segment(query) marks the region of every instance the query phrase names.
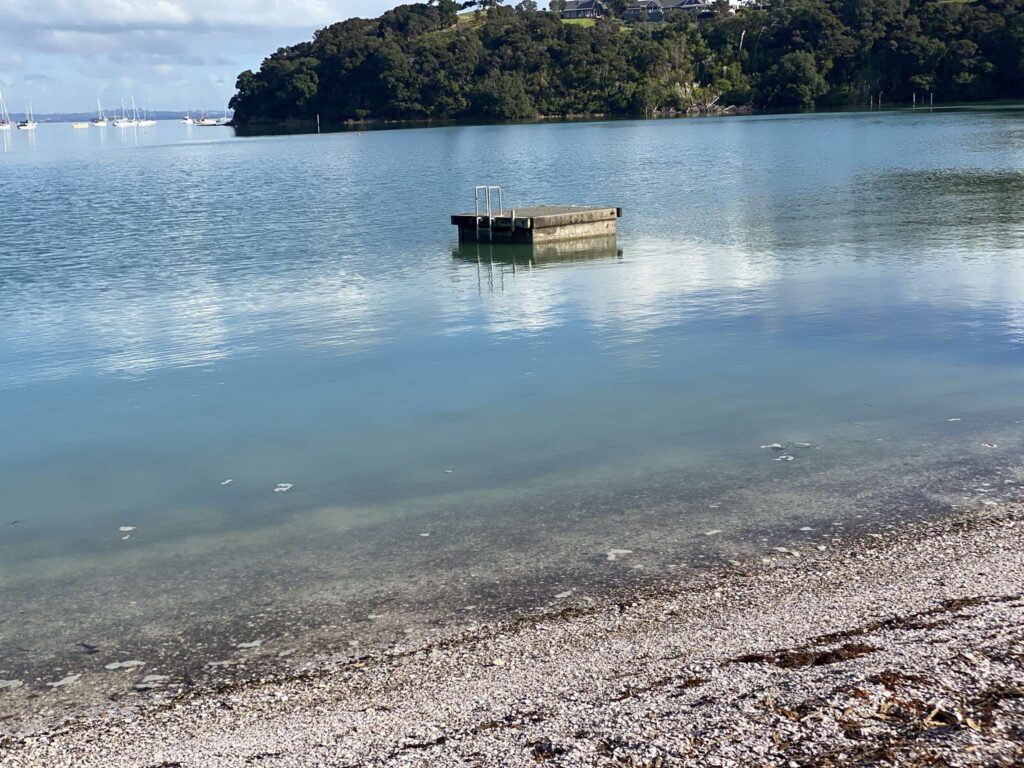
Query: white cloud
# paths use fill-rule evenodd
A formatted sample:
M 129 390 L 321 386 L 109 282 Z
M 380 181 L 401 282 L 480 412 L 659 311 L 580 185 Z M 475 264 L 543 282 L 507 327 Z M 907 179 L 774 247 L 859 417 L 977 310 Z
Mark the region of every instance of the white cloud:
M 229 27 L 291 29 L 323 25 L 354 15 L 379 12 L 386 5 L 379 2 L 354 2 L 318 0 L 224 0 L 214 3 L 202 0 L 48 0 L 1 0 L 0 13 L 6 23 L 49 30 L 109 32 L 150 29 L 155 30 L 209 29 Z
M 194 102 L 222 106 L 233 90 L 235 79 L 242 69 L 258 67 L 263 58 L 279 47 L 310 39 L 317 28 L 354 16 L 373 16 L 397 4 L 396 0 L 139 0 L 0 0 L 0 86 L 13 104 L 32 99 L 38 113 L 92 110 L 96 94 L 119 97 L 121 84 L 130 81 L 135 94 L 151 102 L 156 109 L 182 109 L 187 95 Z M 52 78 L 45 88 L 26 79 L 25 74 L 46 71 Z

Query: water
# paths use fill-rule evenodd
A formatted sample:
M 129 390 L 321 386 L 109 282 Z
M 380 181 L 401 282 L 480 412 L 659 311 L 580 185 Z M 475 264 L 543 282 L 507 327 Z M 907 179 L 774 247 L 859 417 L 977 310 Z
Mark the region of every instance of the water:
M 1003 109 L 468 127 L 239 139 L 228 129 L 191 129 L 169 122 L 139 133 L 48 125 L 0 139 L 0 676 L 24 683 L 0 692 L 4 729 L 105 699 L 128 702 L 208 679 L 288 668 L 321 653 L 348 654 L 546 605 L 570 589 L 574 600 L 785 545 L 819 543 L 854 525 L 879 530 L 915 516 L 1017 496 L 1024 412 L 1024 109 Z M 457 243 L 447 215 L 471 206 L 474 183 L 499 182 L 512 204 L 577 202 L 623 206 L 618 241 L 532 263 L 523 253 Z M 133 690 L 146 673 L 170 676 L 155 692 Z M 146 667 L 108 672 L 104 665 L 132 658 Z M 81 673 L 72 686 L 45 685 Z

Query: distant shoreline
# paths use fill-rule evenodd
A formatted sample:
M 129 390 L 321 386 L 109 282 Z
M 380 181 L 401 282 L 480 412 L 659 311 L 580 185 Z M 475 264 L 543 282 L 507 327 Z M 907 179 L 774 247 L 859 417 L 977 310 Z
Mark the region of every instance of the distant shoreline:
M 356 132 L 377 130 L 450 127 L 504 126 L 596 122 L 653 121 L 741 116 L 781 116 L 855 114 L 875 114 L 895 112 L 937 112 L 954 110 L 1017 107 L 1024 109 L 1024 100 L 998 100 L 996 101 L 954 102 L 914 108 L 910 105 L 896 104 L 871 109 L 867 105 L 799 110 L 756 110 L 752 108 L 740 108 L 710 112 L 665 112 L 649 115 L 611 115 L 607 114 L 538 116 L 534 118 L 518 120 L 451 119 L 415 119 L 371 118 L 359 120 L 349 120 L 338 123 L 321 122 L 320 133 Z M 313 121 L 284 121 L 232 124 L 239 136 L 247 137 L 317 133 L 317 122 Z
M 315 668 L 282 682 L 253 682 L 202 694 L 183 694 L 169 703 L 130 712 L 110 709 L 104 716 L 24 738 L 0 738 L 0 762 L 12 766 L 244 766 L 256 760 L 267 766 L 428 764 L 433 766 L 526 764 L 672 766 L 725 762 L 822 765 L 960 758 L 976 764 L 1010 764 L 1024 756 L 1015 735 L 1024 724 L 1024 693 L 1015 682 L 1024 672 L 1024 657 L 1011 651 L 1024 641 L 1024 504 L 1006 504 L 908 524 L 895 532 L 863 532 L 838 541 L 783 550 L 674 584 L 665 580 L 633 597 L 593 602 L 573 600 L 558 613 L 482 627 L 459 638 Z

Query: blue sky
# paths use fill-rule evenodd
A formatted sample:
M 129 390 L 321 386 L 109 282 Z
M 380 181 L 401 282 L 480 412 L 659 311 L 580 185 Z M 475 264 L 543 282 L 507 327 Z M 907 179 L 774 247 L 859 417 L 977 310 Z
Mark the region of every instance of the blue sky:
M 183 110 L 187 102 L 192 109 L 222 110 L 234 89 L 236 74 L 247 68 L 256 69 L 264 57 L 278 47 L 310 38 L 315 29 L 352 16 L 373 16 L 399 3 L 395 0 L 0 0 L 0 88 L 11 110 L 20 112 L 30 98 L 36 113 L 94 110 L 97 96 L 108 109 L 133 96 L 141 107 L 148 104 L 154 109 Z

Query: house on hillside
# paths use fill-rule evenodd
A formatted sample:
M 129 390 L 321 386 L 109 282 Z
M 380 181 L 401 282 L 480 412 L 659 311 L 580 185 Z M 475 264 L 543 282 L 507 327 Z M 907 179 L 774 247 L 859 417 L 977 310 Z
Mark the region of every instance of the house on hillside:
M 631 22 L 652 21 L 657 22 L 663 20 L 664 16 L 660 0 L 640 0 L 626 7 L 622 17 L 624 21 Z
M 561 13 L 561 18 L 566 19 L 592 19 L 608 17 L 610 15 L 608 7 L 600 0 L 567 0 L 564 8 Z
M 681 11 L 699 13 L 709 10 L 710 3 L 706 0 L 663 0 L 661 4 L 663 11 Z

